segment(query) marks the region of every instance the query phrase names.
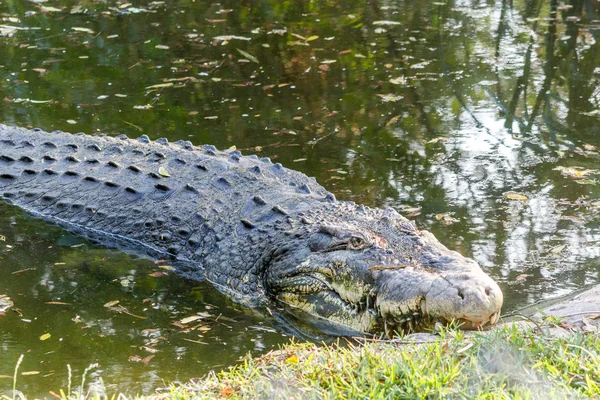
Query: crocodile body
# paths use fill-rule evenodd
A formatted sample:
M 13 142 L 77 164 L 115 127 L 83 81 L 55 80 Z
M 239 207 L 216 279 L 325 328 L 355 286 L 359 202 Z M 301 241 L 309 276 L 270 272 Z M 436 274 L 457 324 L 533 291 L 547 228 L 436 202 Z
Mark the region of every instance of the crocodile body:
M 389 333 L 391 329 L 417 329 L 434 321 L 462 320 L 466 326 L 477 327 L 497 320 L 502 302 L 501 290 L 473 261 L 447 249 L 427 232 L 417 230 L 414 225 L 391 209 L 377 209 L 338 200 L 313 179 L 263 158 L 244 156 L 236 150 L 218 151 L 213 145 L 195 146 L 188 142 L 150 141 L 146 135 L 136 139 L 32 130 L 0 125 L 0 197 L 32 214 L 98 241 L 156 258 L 174 257 L 185 265 L 180 272 L 193 279 L 206 279 L 236 301 L 252 305 L 276 303 L 288 308 L 308 313 L 321 319 L 360 332 Z

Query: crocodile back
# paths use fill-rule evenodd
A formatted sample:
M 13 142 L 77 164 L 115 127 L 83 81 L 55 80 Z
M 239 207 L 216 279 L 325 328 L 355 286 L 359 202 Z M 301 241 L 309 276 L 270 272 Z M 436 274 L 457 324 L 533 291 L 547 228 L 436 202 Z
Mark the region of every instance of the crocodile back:
M 246 240 L 249 248 L 261 237 L 251 233 L 265 229 L 297 208 L 307 208 L 311 202 L 333 197 L 312 178 L 255 156 L 243 156 L 237 150 L 219 151 L 211 145 L 197 147 L 188 142 L 169 143 L 166 139 L 151 141 L 145 136 L 135 139 L 102 135 L 96 136 L 58 132 L 47 132 L 0 125 L 0 196 L 31 213 L 90 237 L 100 236 L 103 243 L 110 239 L 125 242 L 139 252 L 157 257 L 169 254 L 181 260 L 203 264 L 208 258 L 214 263 L 238 264 L 241 276 L 257 261 L 241 247 Z M 238 237 L 235 244 L 231 237 Z

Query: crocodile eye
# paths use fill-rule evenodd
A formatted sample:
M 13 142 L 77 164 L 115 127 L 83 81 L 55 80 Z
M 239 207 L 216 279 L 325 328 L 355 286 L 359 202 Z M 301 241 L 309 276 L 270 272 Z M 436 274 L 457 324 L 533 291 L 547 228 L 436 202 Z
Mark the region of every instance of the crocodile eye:
M 353 250 L 357 250 L 366 247 L 366 243 L 364 239 L 360 237 L 356 236 L 352 236 L 348 242 L 348 249 Z

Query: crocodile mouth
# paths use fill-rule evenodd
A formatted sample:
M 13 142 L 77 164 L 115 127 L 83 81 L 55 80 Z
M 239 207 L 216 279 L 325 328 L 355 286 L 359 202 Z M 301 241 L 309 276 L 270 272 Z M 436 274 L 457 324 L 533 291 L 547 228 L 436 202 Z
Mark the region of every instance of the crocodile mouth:
M 336 290 L 335 286 L 332 280 L 322 273 L 316 272 L 311 272 L 293 276 L 281 278 L 278 286 L 277 299 L 287 304 L 290 304 L 285 300 L 291 297 L 320 295 L 326 300 L 323 300 L 333 306 L 341 307 L 346 311 L 359 311 L 368 309 L 369 305 L 368 298 L 364 301 L 356 301 L 357 298 L 362 296 L 356 292 Z M 320 304 L 324 306 L 327 304 Z
M 496 323 L 500 316 L 500 308 L 494 306 L 478 307 L 478 313 L 458 310 L 440 310 L 440 300 L 436 297 L 435 288 L 437 280 L 430 281 L 425 290 L 417 294 L 399 296 L 384 289 L 377 290 L 368 283 L 348 285 L 335 280 L 320 272 L 312 271 L 291 276 L 281 277 L 275 291 L 275 299 L 287 307 L 305 312 L 314 317 L 331 322 L 332 326 L 342 326 L 346 329 L 339 330 L 345 332 L 349 329 L 359 334 L 378 334 L 390 337 L 433 329 L 437 323 L 445 325 L 454 324 L 464 330 L 482 330 Z M 465 296 L 457 288 L 458 297 Z M 447 284 L 446 277 L 440 280 Z M 453 286 L 448 284 L 451 289 L 456 290 Z
M 349 331 L 351 336 L 379 331 L 381 326 L 381 317 L 376 311 L 374 297 L 370 294 L 371 286 L 358 286 L 348 290 L 320 272 L 313 271 L 292 276 L 284 277 L 279 280 L 275 292 L 275 300 L 283 305 L 289 310 L 291 309 L 309 314 L 313 318 L 317 318 L 321 323 L 326 322 L 330 324 L 332 328 L 329 332 L 344 332 L 345 336 Z
M 394 329 L 409 332 L 433 327 L 435 323 L 450 324 L 454 323 L 464 330 L 481 330 L 499 321 L 503 297 L 501 290 L 492 279 L 480 270 L 461 270 L 436 274 L 414 269 L 406 269 L 401 271 L 381 271 L 379 278 L 378 292 L 376 308 L 385 322 L 384 330 L 388 332 Z
M 385 336 L 391 337 L 395 334 L 407 334 L 435 329 L 436 324 L 440 323 L 444 325 L 454 325 L 463 330 L 484 330 L 493 325 L 500 319 L 500 310 L 492 313 L 486 318 L 481 319 L 455 318 L 445 318 L 428 314 L 427 303 L 425 296 L 423 296 L 419 299 L 414 299 L 410 302 L 418 305 L 410 311 L 395 316 L 387 315 L 387 317 L 382 317 L 383 323 L 383 329 Z

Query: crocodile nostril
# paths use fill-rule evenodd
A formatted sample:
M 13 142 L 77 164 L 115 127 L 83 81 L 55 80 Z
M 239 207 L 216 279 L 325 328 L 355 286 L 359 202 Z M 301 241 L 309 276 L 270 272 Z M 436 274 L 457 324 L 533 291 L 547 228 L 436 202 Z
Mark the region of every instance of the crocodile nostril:
M 492 289 L 490 287 L 486 287 L 485 289 L 485 293 L 488 297 L 491 293 Z
M 463 301 L 465 297 L 463 291 L 459 289 L 458 291 L 458 295 Z

